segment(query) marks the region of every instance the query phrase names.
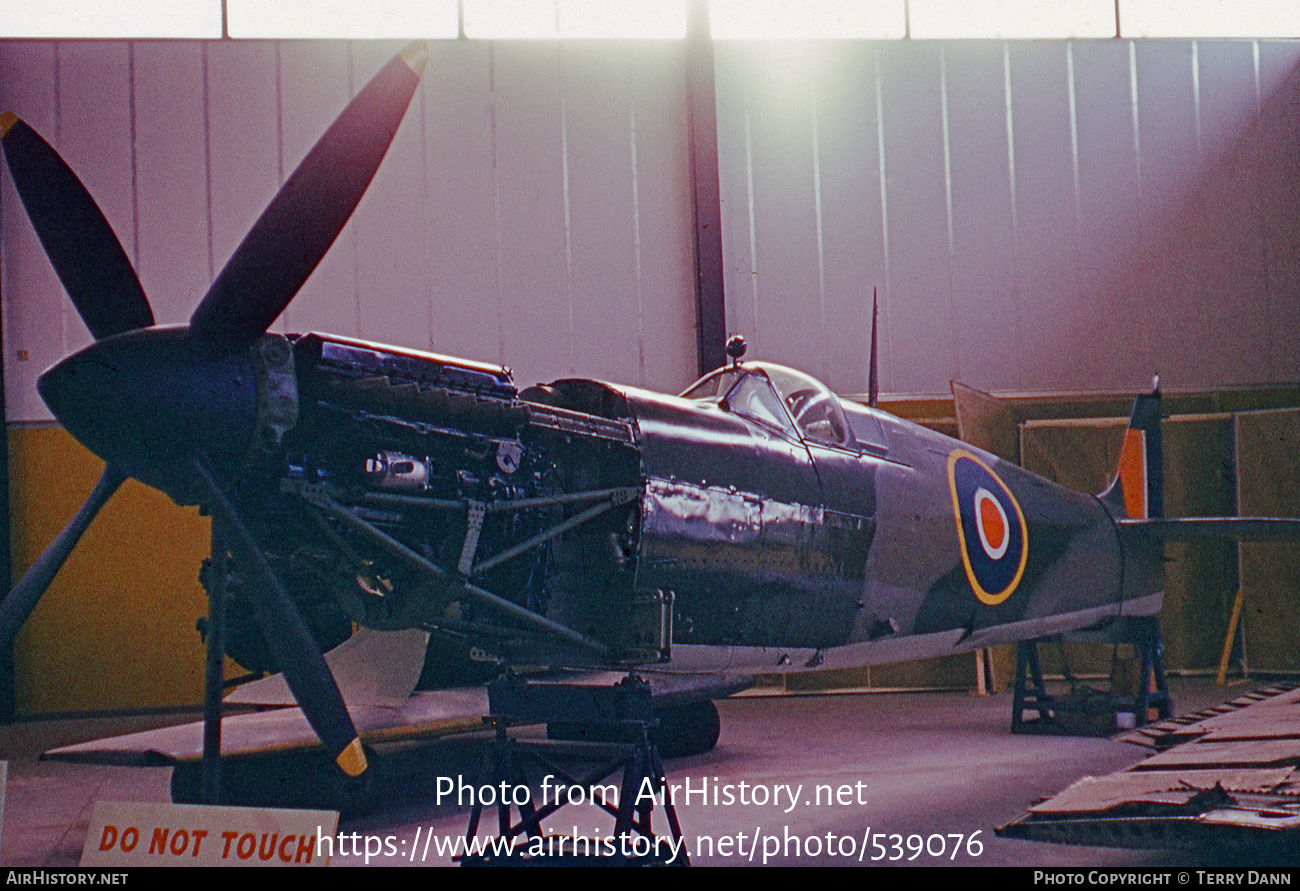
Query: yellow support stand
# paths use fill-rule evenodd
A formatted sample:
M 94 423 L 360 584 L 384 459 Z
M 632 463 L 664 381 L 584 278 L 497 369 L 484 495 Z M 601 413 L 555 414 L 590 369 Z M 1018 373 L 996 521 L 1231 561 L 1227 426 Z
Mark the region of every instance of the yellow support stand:
M 1224 640 L 1216 678 L 1217 685 L 1225 687 L 1227 666 L 1232 650 L 1232 644 L 1238 630 L 1244 598 L 1244 589 L 1239 589 L 1236 594 Z M 1247 673 L 1246 653 L 1244 635 L 1243 633 L 1241 651 L 1241 664 L 1243 675 Z

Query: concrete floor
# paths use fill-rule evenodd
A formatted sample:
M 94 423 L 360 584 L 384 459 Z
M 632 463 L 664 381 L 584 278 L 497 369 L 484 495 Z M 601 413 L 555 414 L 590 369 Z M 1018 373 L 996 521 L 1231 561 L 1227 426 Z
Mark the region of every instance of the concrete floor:
M 1010 735 L 1010 694 L 978 698 L 960 692 L 735 698 L 720 704 L 723 735 L 712 753 L 667 761 L 668 783 L 731 791 L 738 796 L 772 795 L 779 785 L 802 787 L 793 808 L 782 791 L 780 805 L 679 797 L 677 810 L 694 865 L 760 864 L 850 865 L 874 861 L 919 865 L 1116 866 L 1203 865 L 1195 853 L 1069 847 L 996 838 L 994 829 L 1083 776 L 1107 773 L 1143 759 L 1146 750 L 1102 738 Z M 37 761 L 40 751 L 50 747 L 177 720 L 154 717 L 23 723 L 0 728 L 0 757 L 9 761 L 0 862 L 11 866 L 70 866 L 78 863 L 94 801 L 169 801 L 169 769 L 113 768 Z M 449 865 L 450 859 L 423 847 L 428 837 L 453 839 L 464 834 L 469 808 L 437 799 L 434 777 L 459 774 L 476 785 L 482 743 L 465 740 L 391 754 L 375 810 L 340 821 L 340 833 L 357 833 L 357 853 L 335 854 L 331 865 Z M 1176 710 L 1187 713 L 1234 697 L 1247 687 L 1220 688 L 1205 680 L 1172 679 Z M 606 836 L 612 820 L 589 806 L 562 810 L 544 824 L 549 833 Z M 849 790 L 835 803 L 816 803 L 817 786 Z M 655 829 L 664 831 L 662 814 L 655 814 Z M 952 833 L 962 836 L 954 859 Z M 496 825 L 493 816 L 485 814 L 483 827 Z M 365 857 L 366 837 L 376 856 Z

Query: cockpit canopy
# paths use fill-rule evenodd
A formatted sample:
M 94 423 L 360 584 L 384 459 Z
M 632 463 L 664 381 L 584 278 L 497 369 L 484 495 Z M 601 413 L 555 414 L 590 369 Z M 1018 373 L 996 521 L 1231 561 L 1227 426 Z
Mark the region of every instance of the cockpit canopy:
M 797 435 L 811 441 L 832 445 L 845 446 L 853 444 L 853 436 L 839 399 L 823 384 L 806 374 L 783 366 L 767 363 L 744 363 L 721 368 L 707 375 L 682 394 L 683 398 L 716 404 L 723 409 L 792 435 Z

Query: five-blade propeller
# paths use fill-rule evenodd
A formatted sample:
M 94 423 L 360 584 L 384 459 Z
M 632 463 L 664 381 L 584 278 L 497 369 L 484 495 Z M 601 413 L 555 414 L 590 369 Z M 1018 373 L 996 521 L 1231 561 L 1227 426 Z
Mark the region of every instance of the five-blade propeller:
M 65 427 L 108 463 L 102 478 L 81 509 L 0 604 L 0 647 L 8 645 L 98 512 L 129 474 L 178 498 L 176 492 L 195 492 L 230 533 L 230 548 L 253 597 L 264 632 L 306 717 L 342 770 L 353 776 L 365 770 L 365 758 L 338 688 L 299 613 L 223 487 L 215 458 L 251 435 L 247 414 L 246 355 L 294 297 L 342 230 L 381 163 L 415 91 L 427 59 L 427 47 L 419 41 L 403 49 L 353 99 L 278 191 L 195 310 L 188 329 L 153 329 L 153 314 L 129 259 L 88 190 L 48 143 L 13 114 L 0 115 L 0 142 L 19 195 L 55 271 L 97 342 L 42 375 L 40 393 Z M 86 374 L 104 366 L 111 374 Z

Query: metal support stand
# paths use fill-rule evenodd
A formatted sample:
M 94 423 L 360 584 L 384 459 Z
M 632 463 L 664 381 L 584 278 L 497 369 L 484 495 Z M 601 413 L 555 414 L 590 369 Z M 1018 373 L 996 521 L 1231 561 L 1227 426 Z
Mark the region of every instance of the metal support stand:
M 1054 720 L 1053 707 L 1056 701 L 1046 690 L 1037 645 L 1047 639 L 1028 640 L 1017 643 L 1015 676 L 1013 690 L 1012 733 L 1026 733 L 1040 725 L 1049 724 Z M 1035 711 L 1038 717 L 1026 722 L 1023 714 L 1027 711 Z
M 1139 621 L 1143 639 L 1134 644 L 1140 650 L 1141 670 L 1134 711 L 1135 726 L 1141 726 L 1149 722 L 1149 710 L 1155 708 L 1158 721 L 1173 717 L 1173 709 L 1163 665 L 1163 641 L 1159 630 L 1158 619 L 1154 617 Z
M 497 836 L 468 850 L 484 851 L 459 858 L 464 866 L 523 865 L 548 866 L 603 865 L 623 866 L 690 865 L 676 811 L 666 787 L 664 769 L 652 734 L 655 726 L 649 685 L 634 676 L 612 687 L 523 682 L 510 677 L 489 686 L 490 721 L 496 734 L 485 753 L 481 789 L 496 789 Z M 590 803 L 615 818 L 610 835 L 592 837 L 547 835 L 541 824 L 568 804 Z M 512 739 L 507 732 L 512 723 L 564 722 L 598 725 L 600 736 L 615 735 L 627 742 L 595 743 Z M 466 843 L 476 839 L 485 805 L 476 795 L 467 830 Z M 621 770 L 617 802 L 606 801 L 597 786 Z M 656 835 L 651 822 L 656 805 L 663 808 L 670 835 Z M 584 772 L 560 764 L 588 766 Z M 519 820 L 514 822 L 512 808 L 518 808 Z
M 1122 628 L 1112 642 L 1130 644 L 1135 648 L 1140 668 L 1135 695 L 1083 691 L 1066 669 L 1070 692 L 1064 696 L 1049 694 L 1043 674 L 1037 646 L 1042 643 L 1060 643 L 1060 637 L 1042 638 L 1018 643 L 1013 696 L 1012 733 L 1050 732 L 1067 733 L 1099 718 L 1107 719 L 1106 730 L 1115 729 L 1115 716 L 1124 713 L 1133 715 L 1133 726 L 1142 726 L 1150 721 L 1150 710 L 1155 709 L 1159 721 L 1172 716 L 1172 706 L 1163 665 L 1163 645 L 1157 618 L 1124 619 Z M 1038 717 L 1026 719 L 1025 712 L 1034 712 Z

